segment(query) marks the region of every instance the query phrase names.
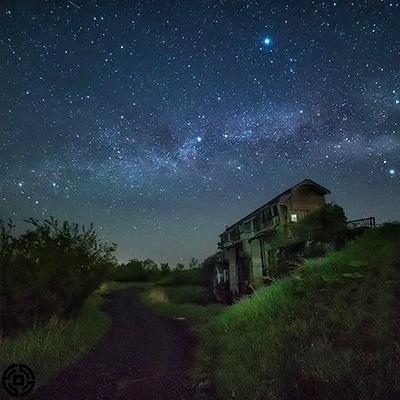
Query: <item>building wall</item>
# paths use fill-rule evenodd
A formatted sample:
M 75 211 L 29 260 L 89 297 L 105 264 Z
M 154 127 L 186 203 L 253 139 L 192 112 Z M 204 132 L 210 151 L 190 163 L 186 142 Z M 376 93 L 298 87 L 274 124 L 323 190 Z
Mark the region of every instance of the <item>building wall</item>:
M 236 230 L 237 235 L 233 238 L 229 235 L 230 240 L 240 240 L 241 246 L 240 256 L 245 257 L 248 263 L 250 283 L 255 287 L 259 287 L 263 285 L 264 281 L 263 277 L 272 266 L 268 264 L 276 262 L 274 255 L 268 256 L 268 251 L 272 250 L 270 240 L 266 239 L 262 237 L 249 241 L 255 234 L 254 229 L 256 216 L 251 216 L 248 220 L 243 222 L 232 230 Z M 279 220 L 276 221 L 275 229 L 286 229 L 291 220 L 290 213 L 297 213 L 299 221 L 307 212 L 322 206 L 325 202 L 325 197 L 315 188 L 308 186 L 301 186 L 294 189 L 280 198 L 277 204 L 277 208 L 279 215 Z M 230 289 L 234 295 L 238 294 L 239 289 L 238 274 L 238 262 L 237 255 L 235 246 L 224 249 L 225 257 L 229 264 L 229 269 Z M 287 207 L 280 207 L 282 205 Z
M 325 202 L 325 197 L 317 192 L 316 190 L 311 187 L 304 186 L 294 189 L 290 194 L 285 196 L 281 199 L 280 203 L 286 204 L 292 210 L 301 209 L 311 210 L 322 206 Z
M 225 250 L 225 257 L 229 264 L 229 276 L 230 288 L 233 293 L 237 292 L 238 290 L 238 285 L 237 266 L 236 255 L 236 251 L 235 247 L 231 247 Z
M 263 277 L 262 259 L 260 243 L 260 239 L 255 239 L 250 242 L 251 247 L 252 275 L 251 274 L 252 280 L 252 284 L 256 287 L 262 286 L 263 282 L 262 275 Z

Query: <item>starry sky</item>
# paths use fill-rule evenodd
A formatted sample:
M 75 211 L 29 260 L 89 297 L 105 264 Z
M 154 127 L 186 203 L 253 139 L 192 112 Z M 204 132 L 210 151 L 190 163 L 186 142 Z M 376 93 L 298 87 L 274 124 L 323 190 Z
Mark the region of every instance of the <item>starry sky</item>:
M 310 178 L 332 190 L 330 200 L 342 205 L 350 219 L 373 216 L 379 221 L 400 219 L 400 1 L 286 1 L 192 0 L 118 1 L 72 0 L 45 1 L 3 0 L 0 7 L 0 219 L 10 217 L 21 227 L 26 217 L 69 219 L 86 224 L 92 222 L 102 238 L 117 243 L 119 260 L 136 257 L 174 264 L 194 257 L 202 259 L 216 250 L 219 235 L 225 227 L 300 180 Z

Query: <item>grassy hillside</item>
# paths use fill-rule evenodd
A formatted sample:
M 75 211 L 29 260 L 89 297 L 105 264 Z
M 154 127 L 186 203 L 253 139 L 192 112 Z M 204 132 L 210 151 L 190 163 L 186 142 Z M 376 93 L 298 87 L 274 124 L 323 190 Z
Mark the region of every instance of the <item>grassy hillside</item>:
M 268 287 L 259 290 L 252 296 L 227 309 L 212 321 L 211 326 L 215 356 L 213 362 L 216 384 L 224 398 L 234 398 L 242 400 L 273 399 L 369 399 L 400 399 L 400 225 L 390 224 L 365 234 L 347 245 L 344 250 L 330 254 L 325 258 L 306 262 L 299 272 Z

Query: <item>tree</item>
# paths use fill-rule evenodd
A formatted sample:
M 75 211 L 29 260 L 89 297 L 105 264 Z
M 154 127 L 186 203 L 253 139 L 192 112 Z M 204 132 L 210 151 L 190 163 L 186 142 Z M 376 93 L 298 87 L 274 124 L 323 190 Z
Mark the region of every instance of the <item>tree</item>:
M 188 267 L 190 268 L 194 268 L 198 266 L 198 259 L 197 259 L 193 257 L 192 258 L 190 262 Z
M 161 273 L 165 275 L 169 273 L 170 272 L 170 268 L 168 263 L 161 263 L 160 265 L 161 269 Z
M 202 262 L 201 267 L 201 272 L 204 282 L 204 284 L 208 286 L 212 286 L 212 282 L 216 272 L 216 264 L 223 259 L 223 255 L 221 251 L 218 251 L 218 252 L 208 257 Z
M 128 260 L 128 263 L 119 265 L 115 270 L 113 275 L 113 279 L 119 281 L 153 281 L 159 278 L 160 271 L 157 265 L 153 260 L 149 259 L 142 261 L 136 258 Z
M 28 230 L 16 237 L 12 233 L 12 222 L 6 225 L 0 220 L 0 302 L 2 306 L 2 317 L 0 323 L 0 330 L 14 330 L 37 320 L 45 320 L 54 315 L 58 317 L 68 317 L 81 307 L 85 300 L 104 280 L 108 279 L 115 267 L 116 261 L 114 255 L 115 245 L 100 241 L 92 225 L 88 227 L 66 221 L 60 222 L 51 217 L 43 222 L 31 218 L 27 221 L 30 225 Z
M 185 268 L 185 265 L 182 263 L 177 263 L 176 268 L 176 270 L 181 271 Z
M 307 215 L 298 223 L 293 225 L 292 232 L 295 238 L 299 240 L 306 241 L 316 244 L 324 244 L 331 243 L 337 248 L 343 244 L 345 240 L 347 227 L 346 222 L 346 217 L 343 208 L 334 204 L 327 204 L 313 211 Z

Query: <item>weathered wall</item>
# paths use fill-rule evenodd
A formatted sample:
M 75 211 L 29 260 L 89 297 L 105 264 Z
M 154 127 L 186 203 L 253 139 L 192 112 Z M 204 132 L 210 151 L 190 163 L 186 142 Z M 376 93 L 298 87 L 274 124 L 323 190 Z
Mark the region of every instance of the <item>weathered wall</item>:
M 320 207 L 326 202 L 324 196 L 318 193 L 311 187 L 303 186 L 305 187 L 300 187 L 293 190 L 290 196 L 285 199 L 285 203 L 293 210 L 299 209 L 300 210 L 302 209 L 309 210 Z
M 238 281 L 236 263 L 236 251 L 234 247 L 225 250 L 225 257 L 226 259 L 229 263 L 229 272 L 230 284 L 230 288 L 232 292 L 238 291 Z
M 260 241 L 259 239 L 255 239 L 250 242 L 251 244 L 252 271 L 252 277 L 251 275 L 252 284 L 256 287 L 262 286 L 263 282 L 262 275 L 263 277 L 262 262 L 260 245 Z

